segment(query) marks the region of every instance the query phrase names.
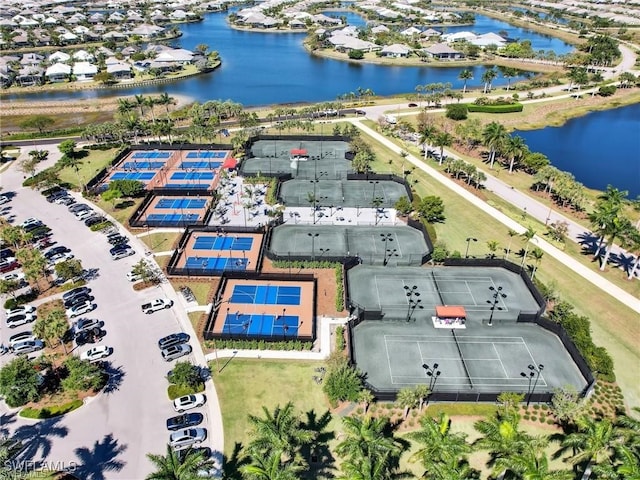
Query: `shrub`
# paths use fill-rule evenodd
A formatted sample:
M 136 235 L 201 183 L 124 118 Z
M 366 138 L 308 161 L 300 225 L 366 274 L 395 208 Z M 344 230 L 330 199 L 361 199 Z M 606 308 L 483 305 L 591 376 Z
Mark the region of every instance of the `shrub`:
M 337 327 L 335 332 L 336 336 L 336 350 L 341 352 L 345 350 L 344 328 L 344 327 L 340 325 L 340 326 Z
M 344 309 L 344 289 L 343 272 L 343 268 L 342 264 L 338 264 L 335 268 L 336 282 L 336 298 L 335 303 L 337 311 L 342 312 Z
M 599 88 L 598 93 L 598 95 L 605 97 L 611 96 L 612 95 L 616 93 L 617 87 L 614 85 L 606 85 L 608 86 L 603 86 Z
M 39 409 L 34 409 L 29 407 L 25 408 L 20 411 L 20 416 L 25 418 L 38 419 L 45 419 L 66 414 L 82 406 L 84 401 L 77 399 L 61 405 L 52 406 Z
M 357 401 L 359 393 L 362 389 L 362 374 L 356 369 L 344 362 L 328 371 L 324 382 L 323 389 L 333 407 L 340 401 Z
M 455 120 L 463 120 L 467 119 L 468 115 L 468 108 L 466 104 L 455 103 L 457 104 L 448 104 L 446 107 L 446 117 Z
M 168 387 L 167 392 L 168 396 L 170 400 L 186 395 L 197 393 L 204 391 L 205 387 L 203 383 L 199 383 L 194 387 L 186 385 L 177 385 L 173 384 Z
M 349 59 L 351 59 L 360 60 L 364 58 L 364 54 L 361 50 L 353 49 L 349 51 L 348 55 Z
M 519 103 L 507 105 L 482 105 L 466 104 L 469 112 L 488 113 L 508 113 L 521 112 L 523 109 L 523 105 Z

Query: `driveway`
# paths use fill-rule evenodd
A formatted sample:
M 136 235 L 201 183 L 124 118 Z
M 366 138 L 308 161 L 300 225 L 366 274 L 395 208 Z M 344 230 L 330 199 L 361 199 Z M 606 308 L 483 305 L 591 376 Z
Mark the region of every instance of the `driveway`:
M 143 257 L 144 249 L 138 241 L 132 242 L 137 255 L 113 262 L 109 254 L 109 246 L 103 234 L 92 232 L 74 217 L 64 206 L 47 203 L 41 193 L 20 187 L 22 175 L 14 165 L 3 173 L 3 191 L 13 191 L 17 194 L 10 204 L 18 222 L 35 215 L 52 228 L 55 241 L 70 248 L 86 269 L 97 269 L 97 277 L 89 283 L 98 308 L 86 317 L 103 319 L 107 333 L 101 343 L 114 348 L 113 354 L 109 357 L 111 377 L 107 388 L 81 408 L 60 418 L 39 422 L 19 418 L 3 404 L 0 408 L 2 429 L 23 439 L 27 447 L 21 459 L 34 461 L 39 466 L 63 467 L 75 471 L 79 478 L 90 480 L 107 478 L 120 479 L 143 479 L 151 470 L 151 464 L 146 457 L 146 452 L 165 453 L 168 434 L 164 420 L 175 413 L 165 391 L 168 385 L 164 377 L 174 364 L 162 360 L 156 343 L 159 337 L 182 330 L 184 313 L 178 301 L 174 308 L 149 315 L 141 314 L 141 304 L 154 298 L 167 295 L 177 301 L 173 288 L 163 285 L 136 293 L 124 275 Z M 196 354 L 204 359 L 198 346 L 192 341 Z M 206 424 L 209 409 L 203 410 Z

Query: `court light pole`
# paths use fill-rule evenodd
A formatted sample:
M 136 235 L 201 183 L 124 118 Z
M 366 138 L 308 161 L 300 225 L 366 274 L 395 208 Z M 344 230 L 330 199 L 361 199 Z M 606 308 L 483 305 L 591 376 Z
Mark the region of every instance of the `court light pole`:
M 529 373 L 524 372 L 520 372 L 520 375 L 528 380 L 527 395 L 527 400 L 526 407 L 528 408 L 530 402 L 531 392 L 531 388 L 534 375 L 535 377 L 535 372 L 531 371 L 529 371 Z
M 503 308 L 497 306 L 501 299 L 507 298 L 507 295 L 504 293 L 502 293 L 503 287 L 501 286 L 495 287 L 490 285 L 489 289 L 492 293 L 492 299 L 486 302 L 491 305 L 491 312 L 488 324 L 488 326 L 492 326 L 493 317 L 496 309 L 501 310 Z
M 408 307 L 406 319 L 406 323 L 410 321 L 416 308 L 422 309 L 425 308 L 421 305 L 422 300 L 417 297 L 420 297 L 420 292 L 417 291 L 418 287 L 417 285 L 409 286 L 405 285 L 404 288 L 408 302 Z
M 542 364 L 538 364 L 537 366 L 533 364 L 529 364 L 528 369 L 530 370 L 531 374 L 535 373 L 536 377 L 530 392 L 529 397 L 527 401 L 527 408 L 529 405 L 531 400 L 531 396 L 532 396 L 534 392 L 540 377 L 541 373 L 544 369 L 544 365 Z
M 438 378 L 442 373 L 439 369 L 439 363 L 434 363 L 431 367 L 427 364 L 423 364 L 422 366 L 425 370 L 427 377 L 429 377 L 429 388 L 430 392 L 433 392 Z
M 315 261 L 315 238 L 319 236 L 319 233 L 314 233 L 308 232 L 307 234 L 311 239 L 311 245 L 312 261 Z
M 378 180 L 373 180 L 375 181 L 369 181 L 369 183 L 373 185 L 372 202 L 374 198 L 375 200 L 375 197 L 376 185 L 380 183 L 379 182 Z
M 388 242 L 392 242 L 394 241 L 393 236 L 391 233 L 381 233 L 380 235 L 381 239 L 384 244 L 383 266 L 386 266 L 388 262 L 388 258 L 387 254 L 389 251 L 388 246 Z
M 467 237 L 466 240 L 467 245 L 466 246 L 465 258 L 468 258 L 468 255 L 470 243 L 471 241 L 476 242 L 478 241 L 478 239 L 473 237 Z

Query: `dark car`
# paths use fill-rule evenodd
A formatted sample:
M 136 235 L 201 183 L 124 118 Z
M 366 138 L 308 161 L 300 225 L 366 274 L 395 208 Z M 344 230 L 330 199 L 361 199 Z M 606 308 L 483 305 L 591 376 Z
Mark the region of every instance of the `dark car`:
M 102 338 L 106 335 L 106 331 L 98 327 L 95 327 L 90 329 L 80 331 L 76 334 L 74 339 L 77 345 L 79 346 L 91 343 L 96 343 L 102 340 Z
M 9 248 L 2 248 L 4 249 L 0 250 L 0 259 L 4 259 L 12 257 L 15 257 L 15 253 Z
M 48 259 L 58 254 L 70 252 L 70 249 L 64 246 L 56 246 L 44 253 L 44 257 Z
M 80 287 L 78 287 L 74 289 L 70 290 L 62 295 L 63 302 L 64 301 L 66 301 L 71 298 L 77 296 L 90 293 L 91 292 L 91 288 L 84 286 Z
M 362 110 L 358 110 L 360 109 L 356 110 L 353 112 L 357 115 L 366 115 L 366 111 Z
M 68 210 L 73 213 L 92 209 L 86 204 L 80 203 L 76 203 L 68 206 Z
M 122 235 L 118 234 L 113 236 L 108 237 L 108 241 L 110 244 L 115 246 L 125 244 L 129 243 L 128 242 L 128 238 Z
M 188 342 L 190 337 L 187 333 L 179 332 L 160 338 L 158 342 L 158 348 L 163 349 L 170 347 L 170 346 Z
M 66 309 L 71 308 L 76 305 L 89 301 L 93 301 L 94 297 L 87 293 L 88 294 L 83 294 L 77 295 L 68 299 L 64 301 L 64 306 Z
M 84 221 L 84 222 L 87 227 L 90 227 L 97 224 L 102 223 L 107 220 L 104 217 L 100 216 L 92 216 L 88 218 Z
M 408 107 L 416 107 L 419 106 L 415 103 L 410 103 L 409 102 Z
M 187 413 L 173 417 L 167 419 L 166 424 L 168 430 L 173 431 L 185 428 L 199 425 L 203 420 L 204 416 L 200 413 L 195 412 L 193 413 Z
M 64 190 L 58 190 L 46 196 L 46 200 L 50 203 L 52 203 L 59 198 L 67 196 L 67 192 Z

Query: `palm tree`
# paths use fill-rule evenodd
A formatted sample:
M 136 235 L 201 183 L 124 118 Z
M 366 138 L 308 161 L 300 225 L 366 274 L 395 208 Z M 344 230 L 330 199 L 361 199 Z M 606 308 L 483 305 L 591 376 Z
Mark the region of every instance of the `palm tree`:
M 152 473 L 146 476 L 146 480 L 199 480 L 198 470 L 214 467 L 214 461 L 209 459 L 205 459 L 203 451 L 196 452 L 189 450 L 182 454 L 173 450 L 168 444 L 165 455 L 147 454 L 147 458 L 152 462 L 156 470 Z
M 530 242 L 535 236 L 536 234 L 535 230 L 531 227 L 530 227 L 521 235 L 526 241 L 525 246 L 525 250 L 523 254 L 523 260 L 522 258 L 521 268 L 524 266 L 528 253 Z
M 602 418 L 596 419 L 584 416 L 578 420 L 578 431 L 566 435 L 561 444 L 562 451 L 573 450 L 574 454 L 569 460 L 574 464 L 585 464 L 585 472 L 591 469 L 591 465 L 598 465 L 608 463 L 615 453 L 615 448 L 616 444 L 620 445 L 623 439 L 621 431 L 607 418 Z
M 467 81 L 473 79 L 473 72 L 469 69 L 463 69 L 460 73 L 458 77 L 458 78 L 464 82 L 463 87 L 463 94 L 467 93 L 466 92 L 467 85 Z
M 433 138 L 437 131 L 436 127 L 432 125 L 425 125 L 420 133 L 420 144 L 423 145 L 424 151 L 424 158 L 426 161 L 428 150 L 428 144 L 429 140 Z
M 396 401 L 397 404 L 404 409 L 403 419 L 405 421 L 408 416 L 410 409 L 414 407 L 418 403 L 418 399 L 415 390 L 411 387 L 406 387 L 401 389 L 398 393 Z
M 490 253 L 489 252 L 488 258 L 494 259 L 496 256 L 496 250 L 497 252 L 499 246 L 499 242 L 495 240 L 490 240 L 486 243 Z
M 632 280 L 637 270 L 640 263 L 640 232 L 637 228 L 629 228 L 624 237 L 624 244 L 626 249 L 636 255 L 633 265 L 629 269 L 628 280 Z
M 453 142 L 454 138 L 450 133 L 446 132 L 437 132 L 434 137 L 434 142 L 436 146 L 440 147 L 440 152 L 439 165 L 442 165 L 443 160 L 444 156 L 444 147 L 450 146 Z
M 249 422 L 252 428 L 252 439 L 249 445 L 250 449 L 262 453 L 271 452 L 275 450 L 281 452 L 283 458 L 294 458 L 299 452 L 300 447 L 309 443 L 315 438 L 315 432 L 305 429 L 299 418 L 295 413 L 293 403 L 289 402 L 283 407 L 277 406 L 273 412 L 263 406 L 263 417 L 249 415 Z
M 144 96 L 140 94 L 141 95 L 135 95 L 134 98 L 134 106 L 138 107 L 140 111 L 140 118 L 144 117 L 144 106 L 146 105 L 146 101 Z
M 118 106 L 117 110 L 119 114 L 128 114 L 134 108 L 134 104 L 129 100 L 125 98 L 122 98 L 118 99 Z
M 448 415 L 441 413 L 437 419 L 425 415 L 420 421 L 420 430 L 408 433 L 407 437 L 419 445 L 419 449 L 409 457 L 409 462 L 420 461 L 425 469 L 422 478 L 442 478 L 435 473 L 452 464 L 467 463 L 466 457 L 472 450 L 471 445 L 466 442 L 466 433 L 451 433 L 451 422 Z
M 363 410 L 366 415 L 369 406 L 374 399 L 373 393 L 369 390 L 365 388 L 363 388 L 358 394 L 358 402 L 362 403 L 363 405 Z
M 391 431 L 388 419 L 380 418 L 351 416 L 342 419 L 346 437 L 336 448 L 336 453 L 343 458 L 341 469 L 345 474 L 344 479 L 354 479 L 382 480 L 390 478 L 397 471 L 399 459 L 402 452 L 402 447 Z
M 549 470 L 549 460 L 542 447 L 549 443 L 545 440 L 541 440 L 538 444 L 519 453 L 517 453 L 508 458 L 500 460 L 500 467 L 517 473 L 518 478 L 529 480 L 571 480 L 575 478 L 573 473 L 568 470 Z
M 486 93 L 491 90 L 491 85 L 493 80 L 497 77 L 497 72 L 492 68 L 488 68 L 490 69 L 486 69 L 481 78 L 481 79 L 484 84 L 484 88 L 483 93 L 487 94 Z
M 528 148 L 523 138 L 517 135 L 506 137 L 506 141 L 504 147 L 504 154 L 510 158 L 509 173 L 513 172 L 514 163 L 516 163 L 516 159 L 519 161 L 527 154 Z
M 255 452 L 249 453 L 250 457 L 251 463 L 240 468 L 244 478 L 251 480 L 296 480 L 299 478 L 298 474 L 304 469 L 302 465 L 294 462 L 281 462 L 283 452 L 279 450 L 274 450 L 265 455 Z
M 540 248 L 536 247 L 531 251 L 530 255 L 534 258 L 535 263 L 532 271 L 531 278 L 533 280 L 536 272 L 544 255 L 544 253 Z
M 152 123 L 155 124 L 156 120 L 155 117 L 154 106 L 157 104 L 156 99 L 150 96 L 151 97 L 148 97 L 144 98 L 144 105 L 148 107 L 149 111 L 151 114 L 152 119 Z
M 489 154 L 490 168 L 492 170 L 497 150 L 503 145 L 507 137 L 507 132 L 505 127 L 501 124 L 497 122 L 492 122 L 486 125 L 482 133 L 483 142 L 490 150 Z

